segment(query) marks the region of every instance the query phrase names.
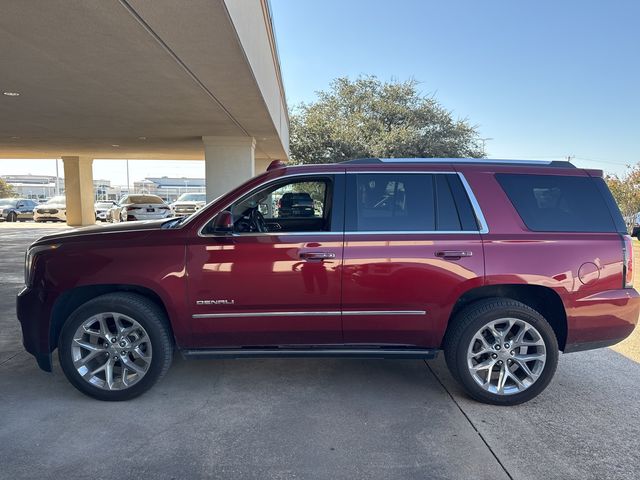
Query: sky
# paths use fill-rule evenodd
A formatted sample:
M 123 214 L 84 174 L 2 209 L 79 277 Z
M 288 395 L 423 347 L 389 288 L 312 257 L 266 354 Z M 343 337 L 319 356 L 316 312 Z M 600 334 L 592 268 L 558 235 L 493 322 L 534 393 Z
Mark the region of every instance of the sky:
M 271 0 L 281 64 L 289 105 L 313 101 L 315 91 L 326 89 L 333 78 L 344 76 L 375 75 L 386 81 L 416 78 L 424 95 L 432 95 L 458 118 L 465 118 L 478 127 L 489 156 L 494 158 L 559 159 L 572 155 L 576 165 L 622 173 L 626 164 L 640 161 L 640 16 L 640 0 L 527 1 L 499 0 L 341 0 Z
M 282 73 L 289 107 L 314 100 L 316 91 L 327 89 L 334 78 L 374 74 L 384 81 L 416 79 L 424 95 L 432 95 L 457 118 L 464 118 L 477 125 L 489 157 L 516 159 L 561 159 L 570 156 L 576 165 L 621 174 L 626 166 L 640 161 L 640 0 L 538 0 L 529 2 L 506 0 L 271 0 Z M 129 161 L 130 182 L 148 176 L 204 177 L 204 162 Z M 55 174 L 55 160 L 0 163 L 0 174 Z M 107 178 L 114 184 L 126 184 L 126 161 L 94 161 L 94 178 Z

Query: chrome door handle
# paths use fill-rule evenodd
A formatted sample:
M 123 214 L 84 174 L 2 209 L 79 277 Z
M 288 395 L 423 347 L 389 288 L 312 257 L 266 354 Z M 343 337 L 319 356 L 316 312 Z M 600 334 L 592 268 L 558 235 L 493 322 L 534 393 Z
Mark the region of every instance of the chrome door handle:
M 445 259 L 459 259 L 463 257 L 471 257 L 474 253 L 470 251 L 454 250 L 443 250 L 441 251 L 436 251 L 435 254 L 437 257 Z
M 299 255 L 301 259 L 308 260 L 318 260 L 333 259 L 337 256 L 332 252 L 303 252 Z

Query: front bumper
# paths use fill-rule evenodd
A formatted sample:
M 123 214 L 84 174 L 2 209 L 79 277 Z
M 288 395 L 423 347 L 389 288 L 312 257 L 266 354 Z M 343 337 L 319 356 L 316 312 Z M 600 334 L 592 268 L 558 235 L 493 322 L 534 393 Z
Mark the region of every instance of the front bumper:
M 55 300 L 53 296 L 43 290 L 39 289 L 25 287 L 18 295 L 16 301 L 16 306 L 17 316 L 21 326 L 23 337 L 23 345 L 26 351 L 30 353 L 35 357 L 38 364 L 41 369 L 48 372 L 52 372 L 51 347 L 51 334 L 50 321 L 53 304 Z
M 66 213 L 59 212 L 54 214 L 48 213 L 34 213 L 33 217 L 34 221 L 66 221 Z

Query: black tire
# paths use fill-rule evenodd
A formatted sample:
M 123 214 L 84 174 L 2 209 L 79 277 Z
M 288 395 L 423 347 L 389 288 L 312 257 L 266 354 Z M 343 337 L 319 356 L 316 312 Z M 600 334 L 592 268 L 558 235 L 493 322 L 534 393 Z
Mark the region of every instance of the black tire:
M 10 212 L 7 216 L 7 222 L 16 222 L 17 220 L 17 216 L 16 212 Z
M 60 364 L 65 375 L 72 385 L 85 394 L 99 400 L 110 401 L 119 401 L 128 400 L 138 396 L 145 392 L 164 376 L 171 364 L 173 352 L 173 343 L 169 328 L 169 323 L 164 312 L 157 304 L 145 297 L 132 293 L 118 292 L 103 295 L 95 298 L 82 305 L 71 314 L 64 325 L 59 337 L 58 346 Z M 83 379 L 76 369 L 73 363 L 71 347 L 74 334 L 83 322 L 92 316 L 104 312 L 116 312 L 134 318 L 146 331 L 151 343 L 153 354 L 147 371 L 141 379 L 130 387 L 118 390 L 106 390 L 93 385 Z
M 548 385 L 555 373 L 557 367 L 559 352 L 556 335 L 552 328 L 546 320 L 539 312 L 520 302 L 506 298 L 490 298 L 473 303 L 465 308 L 454 317 L 445 338 L 444 345 L 445 359 L 452 376 L 457 380 L 471 397 L 480 402 L 498 405 L 517 405 L 528 401 L 540 394 Z M 527 388 L 523 391 L 508 395 L 493 393 L 484 389 L 474 380 L 467 364 L 467 352 L 474 336 L 482 327 L 490 322 L 503 318 L 514 318 L 523 320 L 535 328 L 544 342 L 546 357 L 543 369 L 538 378 Z

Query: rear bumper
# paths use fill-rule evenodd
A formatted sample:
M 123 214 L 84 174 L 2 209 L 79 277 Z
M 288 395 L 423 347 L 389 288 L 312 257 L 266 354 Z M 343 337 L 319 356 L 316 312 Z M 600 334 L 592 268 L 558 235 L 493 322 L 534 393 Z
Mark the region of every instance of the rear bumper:
M 573 300 L 567 310 L 568 329 L 566 346 L 563 352 L 567 353 L 605 347 L 616 344 L 629 336 L 633 331 L 637 323 L 640 312 L 640 294 L 634 289 L 619 289 L 606 291 Z
M 43 290 L 30 288 L 25 287 L 17 296 L 16 305 L 17 316 L 21 326 L 23 337 L 23 343 L 25 350 L 34 356 L 40 368 L 48 372 L 52 371 L 51 360 L 50 319 L 50 314 L 54 298 L 49 294 Z
M 155 214 L 127 214 L 127 221 L 134 221 L 155 220 L 169 218 L 171 217 L 171 213 Z

